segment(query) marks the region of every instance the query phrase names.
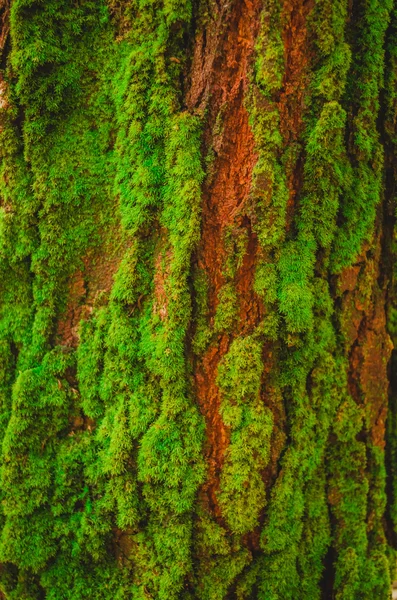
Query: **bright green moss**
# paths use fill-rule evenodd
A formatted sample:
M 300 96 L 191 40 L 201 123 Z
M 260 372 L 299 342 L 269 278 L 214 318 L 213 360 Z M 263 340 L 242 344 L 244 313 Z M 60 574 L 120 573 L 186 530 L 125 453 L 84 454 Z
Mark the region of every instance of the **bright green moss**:
M 224 234 L 225 261 L 213 324 L 209 322 L 209 280 L 194 266 L 200 234 L 202 183 L 211 183 L 211 149 L 205 162 L 201 156 L 205 116 L 192 115 L 183 104 L 194 29 L 210 21 L 212 8 L 178 0 L 115 2 L 102 1 L 14 0 L 11 5 L 11 40 L 1 73 L 5 102 L 0 109 L 0 392 L 1 486 L 0 588 L 10 600 L 128 600 L 296 599 L 319 600 L 326 585 L 339 600 L 388 597 L 394 541 L 385 538 L 384 515 L 396 526 L 395 405 L 393 389 L 388 422 L 388 497 L 383 449 L 370 442 L 370 410 L 348 394 L 351 309 L 346 309 L 336 274 L 354 262 L 372 235 L 383 192 L 385 167 L 390 178 L 395 139 L 395 24 L 388 30 L 386 72 L 384 42 L 392 4 L 359 0 L 350 19 L 348 1 L 317 0 L 307 18 L 309 63 L 302 113 L 303 128 L 293 145 L 286 145 L 281 130 L 279 101 L 289 75 L 282 32 L 289 18 L 279 0 L 265 1 L 247 101 L 257 156 L 245 215 L 258 241 L 254 286 L 264 318 L 249 333 L 239 334 L 237 281 L 248 247 L 248 228 L 234 224 Z M 198 492 L 205 479 L 205 430 L 195 394 L 193 365 L 221 335 L 228 347 L 217 372 L 221 414 L 228 436 L 216 494 L 222 516 L 213 516 Z M 106 289 L 91 289 L 89 266 L 93 248 L 121 259 L 113 282 L 106 272 Z M 370 306 L 377 274 L 375 260 L 368 255 L 364 272 L 358 276 L 355 302 Z M 82 308 L 82 322 L 72 344 L 63 339 L 57 325 L 68 311 Z M 75 309 L 70 284 L 77 272 L 83 284 Z M 227 104 L 219 111 L 214 134 L 221 134 Z M 290 187 L 294 168 L 302 175 L 292 198 Z M 394 304 L 389 312 L 389 332 L 395 339 Z M 324 583 L 324 563 L 335 576 Z
M 257 267 L 255 274 L 254 290 L 260 296 L 264 297 L 264 301 L 268 304 L 273 304 L 277 299 L 277 275 L 275 265 L 271 263 L 260 262 Z
M 208 324 L 208 316 L 209 312 L 208 299 L 209 288 L 207 278 L 204 272 L 200 270 L 196 270 L 193 274 L 193 280 L 195 304 L 194 309 L 194 320 L 196 327 L 192 343 L 193 352 L 197 355 L 201 355 L 206 349 L 211 338 L 212 333 Z
M 341 206 L 341 224 L 335 239 L 333 257 L 334 270 L 339 270 L 350 263 L 359 253 L 364 241 L 370 240 L 378 206 L 381 200 L 382 190 L 383 151 L 377 127 L 377 118 L 379 111 L 379 95 L 383 85 L 384 71 L 384 41 L 392 2 L 378 3 L 364 2 L 360 4 L 361 17 L 351 31 L 353 43 L 353 61 L 345 98 L 353 109 L 353 116 L 349 129 L 349 151 L 352 160 L 353 176 L 351 184 L 344 194 Z
M 200 514 L 194 535 L 195 552 L 199 558 L 198 565 L 195 570 L 195 596 L 201 600 L 223 600 L 233 583 L 243 570 L 251 561 L 250 552 L 242 546 L 237 536 L 231 536 L 226 529 L 215 522 L 212 518 L 205 514 Z
M 253 173 L 252 194 L 255 218 L 253 224 L 262 248 L 271 250 L 283 241 L 285 234 L 287 204 L 289 195 L 286 174 L 283 168 L 282 159 L 283 140 L 280 130 L 280 117 L 276 99 L 282 85 L 284 71 L 283 44 L 281 36 L 281 2 L 270 0 L 265 4 L 261 19 L 261 27 L 256 46 L 256 61 L 249 100 L 250 123 L 254 134 L 258 157 Z
M 313 244 L 308 239 L 306 243 L 289 242 L 284 247 L 279 260 L 278 267 L 280 278 L 278 297 L 280 310 L 285 318 L 287 329 L 293 333 L 299 332 L 311 329 L 313 320 L 312 311 L 313 302 L 312 293 L 310 286 L 310 273 L 313 266 Z
M 236 313 L 237 299 L 237 295 L 234 282 L 227 282 L 220 290 L 218 296 L 218 303 L 214 321 L 214 328 L 215 332 L 219 332 L 226 331 L 231 332 L 236 322 L 237 317 Z
M 227 524 L 233 533 L 243 534 L 254 529 L 258 524 L 258 520 L 265 503 L 266 491 L 261 474 L 269 461 L 270 441 L 272 426 L 272 415 L 264 405 L 260 394 L 262 369 L 262 345 L 251 336 L 235 339 L 218 370 L 218 383 L 222 396 L 221 413 L 224 422 L 230 429 L 230 444 L 226 452 L 225 461 L 221 476 L 219 501 Z
M 304 174 L 306 183 L 301 201 L 299 226 L 302 237 L 313 234 L 319 246 L 327 248 L 332 244 L 336 229 L 336 221 L 339 205 L 339 198 L 342 192 L 348 187 L 351 176 L 350 166 L 347 161 L 344 145 L 346 114 L 338 102 L 330 101 L 323 106 L 319 117 L 307 140 L 306 149 L 307 154 Z
M 54 462 L 57 436 L 68 427 L 68 417 L 70 413 L 71 397 L 70 387 L 62 375 L 70 365 L 71 356 L 60 349 L 55 349 L 46 356 L 41 366 L 21 373 L 13 388 L 12 412 L 3 441 L 3 463 L 1 472 L 2 486 L 4 496 L 3 509 L 7 519 L 2 533 L 1 552 L 4 560 L 20 564 L 21 568 L 29 568 L 37 572 L 56 551 L 55 539 L 52 543 L 54 521 L 45 509 L 53 494 L 54 480 Z M 32 535 L 26 536 L 30 526 Z M 22 544 L 17 543 L 20 536 Z
M 331 356 L 324 352 L 313 373 L 313 386 L 310 396 L 305 394 L 302 384 L 302 375 L 292 365 L 285 365 L 287 380 L 292 384 L 293 395 L 289 395 L 291 431 L 290 429 L 291 442 L 282 459 L 282 475 L 273 486 L 261 541 L 265 556 L 265 572 L 271 572 L 272 576 L 260 575 L 260 589 L 271 598 L 294 597 L 302 585 L 315 599 L 321 575 L 321 564 L 329 543 L 327 517 L 323 515 L 326 529 L 322 531 L 316 531 L 316 525 L 310 522 L 310 512 L 312 503 L 311 488 L 315 481 L 321 479 L 321 470 L 325 455 L 326 444 L 338 401 L 337 376 L 337 368 Z M 301 550 L 307 536 L 312 537 L 311 544 L 318 544 L 319 553 L 310 567 L 312 573 L 310 583 L 299 575 L 299 568 L 308 568 L 304 563 L 299 566 Z M 321 495 L 315 498 L 321 504 Z
M 114 47 L 113 56 L 104 69 L 105 49 L 112 41 L 106 34 L 106 5 L 86 2 L 81 8 L 52 2 L 42 6 L 17 1 L 13 6 L 12 33 L 16 41 L 11 61 L 19 75 L 16 90 L 18 101 L 26 106 L 24 126 L 25 153 L 33 178 L 33 199 L 27 198 L 19 211 L 34 220 L 39 215 L 38 238 L 27 249 L 32 253 L 34 321 L 31 345 L 21 356 L 28 367 L 52 355 L 45 354 L 56 316 L 64 309 L 67 277 L 78 267 L 88 245 L 95 244 L 102 223 L 109 227 L 109 215 L 102 211 L 102 201 L 109 203 L 115 156 L 120 175 L 116 179 L 124 222 L 130 234 L 139 230 L 146 217 L 147 197 L 167 204 L 162 223 L 173 232 L 175 226 L 187 224 L 186 232 L 173 233 L 173 290 L 178 290 L 175 307 L 188 291 L 185 283 L 198 227 L 201 172 L 200 153 L 193 154 L 198 143 L 198 122 L 186 115 L 172 116 L 178 104 L 171 84 L 180 69 L 170 62 L 168 74 L 163 57 L 169 27 L 186 19 L 186 6 L 166 5 L 153 28 L 149 9 L 137 18 L 129 48 L 134 59 L 145 45 L 151 74 L 156 74 L 150 99 L 139 109 L 141 94 L 134 95 L 133 77 L 138 85 L 145 85 L 145 73 L 140 64 L 129 62 L 125 44 Z M 113 527 L 136 527 L 145 506 L 130 468 L 137 451 L 136 443 L 159 413 L 159 383 L 151 376 L 152 358 L 145 366 L 145 357 L 153 351 L 143 345 L 152 326 L 146 318 L 137 329 L 137 317 L 130 319 L 131 307 L 150 293 L 150 265 L 154 244 L 136 242 L 124 257 L 111 298 L 111 306 L 94 308 L 94 318 L 82 327 L 78 358 L 78 374 L 82 411 L 99 424 L 89 425 L 87 434 L 76 433 L 76 451 L 55 439 L 69 432 L 68 414 L 74 393 L 69 391 L 69 404 L 63 401 L 65 424 L 53 423 L 52 454 L 24 467 L 30 471 L 31 502 L 38 504 L 22 516 L 9 517 L 9 526 L 4 528 L 3 552 L 23 567 L 44 568 L 49 557 L 61 553 L 42 583 L 59 592 L 58 581 L 72 577 L 61 565 L 63 548 L 67 551 L 63 560 L 69 562 L 104 563 L 105 544 L 111 542 Z M 182 399 L 178 411 L 185 411 L 161 439 L 147 435 L 140 455 L 147 456 L 140 471 L 146 483 L 145 494 L 155 505 L 163 497 L 149 463 L 156 460 L 158 444 L 172 444 L 191 419 L 193 436 L 186 438 L 196 457 L 201 449 L 201 429 L 196 416 L 186 414 L 186 399 Z M 176 357 L 169 367 L 160 360 L 154 375 L 163 372 L 164 383 L 171 381 L 183 361 L 183 335 L 190 312 L 176 312 L 169 322 L 167 340 L 175 347 Z M 23 427 L 27 448 L 34 451 L 33 440 L 45 445 L 47 425 L 29 411 L 20 423 L 9 421 L 5 440 L 7 453 L 16 452 L 13 429 Z M 175 465 L 182 470 L 174 485 L 186 484 L 186 501 L 171 495 L 167 503 L 178 515 L 190 508 L 200 476 L 200 470 L 187 477 L 189 460 L 175 448 Z M 72 489 L 60 472 L 55 479 L 49 463 L 56 464 L 58 451 L 62 457 L 67 448 L 78 462 L 79 451 L 84 449 L 82 467 L 69 475 L 87 481 L 86 491 Z M 114 116 L 110 71 L 116 66 L 126 83 L 117 90 L 119 132 L 115 155 L 112 146 Z M 70 497 L 67 510 L 61 510 L 54 523 L 47 510 L 50 491 L 58 498 Z M 126 178 L 123 171 L 124 145 L 135 154 L 135 178 Z M 90 582 L 87 593 L 78 583 L 73 584 L 74 594 L 94 598 L 103 583 Z M 21 392 L 27 384 L 32 399 L 34 381 L 27 378 L 41 365 L 21 374 Z M 188 527 L 180 527 L 181 553 L 189 551 Z M 14 235 L 9 214 L 4 212 L 3 238 Z M 31 555 L 25 545 L 27 518 L 32 524 Z M 137 121 L 135 127 L 123 129 L 129 106 Z M 73 555 L 55 540 L 69 537 L 76 549 Z M 70 368 L 64 365 L 48 393 L 55 393 L 64 372 Z M 169 169 L 168 190 L 158 190 L 165 169 Z M 3 476 L 18 490 L 16 479 L 8 467 Z M 189 139 L 192 145 L 191 157 L 179 150 Z M 48 376 L 45 370 L 38 391 L 41 400 Z M 80 520 L 74 517 L 76 501 L 84 506 Z M 177 36 L 173 35 L 171 53 L 178 57 Z M 113 577 L 110 563 L 103 571 L 105 579 Z M 17 536 L 12 542 L 6 535 L 10 525 Z M 38 536 L 46 536 L 49 543 L 40 542 Z M 114 80 L 116 86 L 120 77 L 117 71 Z M 177 203 L 172 214 L 170 201 Z M 33 208 L 24 210 L 28 200 Z

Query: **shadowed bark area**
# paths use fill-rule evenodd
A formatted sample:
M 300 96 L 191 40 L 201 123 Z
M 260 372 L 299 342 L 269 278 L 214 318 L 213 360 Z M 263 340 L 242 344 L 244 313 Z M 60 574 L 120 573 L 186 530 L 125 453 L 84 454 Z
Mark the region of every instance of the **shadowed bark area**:
M 196 2 L 131 0 L 0 0 L 0 597 L 9 600 L 189 600 L 388 600 L 395 575 L 397 539 L 397 407 L 396 394 L 397 290 L 395 281 L 397 13 L 393 0 L 200 0 Z

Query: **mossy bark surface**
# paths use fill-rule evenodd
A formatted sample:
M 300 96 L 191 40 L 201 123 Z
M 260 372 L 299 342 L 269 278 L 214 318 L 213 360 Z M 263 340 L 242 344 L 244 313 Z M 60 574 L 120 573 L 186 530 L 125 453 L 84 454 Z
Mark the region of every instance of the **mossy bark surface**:
M 389 0 L 0 0 L 0 595 L 9 600 L 388 600 L 397 565 L 397 284 L 396 280 L 397 4 Z

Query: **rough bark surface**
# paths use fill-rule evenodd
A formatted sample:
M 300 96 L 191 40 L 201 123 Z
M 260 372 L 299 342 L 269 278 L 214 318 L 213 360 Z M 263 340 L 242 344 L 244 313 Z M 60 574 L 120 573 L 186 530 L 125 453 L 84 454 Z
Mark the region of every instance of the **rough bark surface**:
M 256 159 L 253 134 L 250 128 L 248 111 L 244 105 L 244 98 L 249 84 L 248 71 L 254 48 L 255 34 L 259 24 L 259 3 L 244 2 L 232 9 L 227 1 L 217 8 L 210 22 L 199 32 L 193 59 L 191 88 L 188 94 L 188 105 L 190 110 L 208 111 L 205 120 L 203 142 L 205 149 L 209 154 L 212 150 L 210 174 L 203 188 L 202 225 L 202 236 L 197 251 L 198 268 L 204 272 L 208 282 L 208 318 L 213 328 L 219 293 L 225 282 L 225 262 L 227 255 L 225 244 L 225 232 L 231 228 L 238 228 L 247 232 L 248 246 L 236 275 L 237 305 L 235 309 L 239 315 L 239 330 L 247 330 L 259 321 L 261 306 L 252 289 L 257 244 L 248 219 L 244 219 L 244 205 L 249 197 L 253 169 Z M 219 389 L 216 381 L 219 362 L 227 352 L 232 338 L 231 334 L 219 334 L 196 364 L 195 373 L 197 399 L 206 420 L 207 446 L 206 461 L 210 468 L 205 488 L 210 503 L 216 514 L 220 516 L 216 495 L 219 485 L 219 473 L 222 466 L 224 452 L 228 442 L 228 432 L 219 412 L 220 402 Z
M 397 292 L 395 273 L 397 73 L 397 7 L 393 0 L 215 0 L 151 2 L 130 0 L 0 0 L 0 597 L 9 600 L 124 600 L 380 600 L 390 598 L 396 567 L 397 533 Z

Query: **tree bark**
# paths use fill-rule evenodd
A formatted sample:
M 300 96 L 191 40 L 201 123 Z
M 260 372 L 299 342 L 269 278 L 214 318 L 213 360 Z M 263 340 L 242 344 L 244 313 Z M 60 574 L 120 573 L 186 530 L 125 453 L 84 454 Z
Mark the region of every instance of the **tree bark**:
M 397 8 L 392 0 L 157 0 L 0 0 L 0 439 L 0 591 L 7 600 L 153 599 L 160 600 L 369 600 L 390 598 L 396 565 L 397 531 L 397 293 L 395 270 L 397 67 Z

